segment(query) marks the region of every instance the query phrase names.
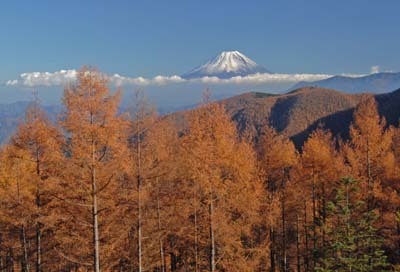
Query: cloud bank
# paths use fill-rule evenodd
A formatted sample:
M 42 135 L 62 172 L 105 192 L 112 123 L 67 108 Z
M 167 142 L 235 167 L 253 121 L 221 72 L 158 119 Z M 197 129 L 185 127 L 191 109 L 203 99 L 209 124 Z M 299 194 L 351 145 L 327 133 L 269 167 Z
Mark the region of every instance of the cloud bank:
M 371 75 L 372 74 L 381 72 L 380 71 L 380 66 L 378 65 L 374 65 L 376 66 L 372 66 L 370 70 Z
M 47 86 L 63 86 L 69 83 L 76 81 L 77 71 L 75 70 L 62 70 L 51 73 L 52 72 L 32 72 L 24 73 L 20 74 L 19 79 L 9 80 L 6 83 L 7 86 L 24 86 L 28 87 Z
M 187 83 L 221 84 L 251 84 L 258 85 L 272 83 L 294 83 L 302 81 L 314 81 L 321 80 L 334 76 L 327 74 L 262 74 L 258 73 L 246 76 L 238 76 L 226 79 L 221 79 L 217 77 L 205 77 L 193 79 L 185 79 L 177 75 L 169 76 L 164 76 L 160 75 L 152 78 L 138 77 L 128 77 L 117 74 L 109 75 L 105 75 L 108 79 L 110 83 L 116 86 L 148 86 L 157 85 L 155 86 L 165 85 Z M 19 75 L 18 79 L 10 80 L 6 81 L 7 86 L 40 87 L 64 86 L 75 82 L 77 77 L 77 70 L 61 70 L 54 72 L 33 72 L 23 73 Z M 355 77 L 364 75 L 346 75 Z

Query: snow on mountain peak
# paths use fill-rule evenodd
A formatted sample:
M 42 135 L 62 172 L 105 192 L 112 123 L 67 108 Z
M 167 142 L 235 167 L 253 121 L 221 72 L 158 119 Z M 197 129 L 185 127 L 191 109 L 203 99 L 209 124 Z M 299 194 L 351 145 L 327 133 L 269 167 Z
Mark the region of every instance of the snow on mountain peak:
M 228 78 L 236 76 L 244 76 L 257 73 L 270 73 L 269 71 L 255 62 L 238 51 L 222 51 L 219 55 L 212 59 L 211 59 L 204 64 L 181 76 L 184 78 L 199 78 L 207 76 L 210 77 L 214 76 L 221 78 Z

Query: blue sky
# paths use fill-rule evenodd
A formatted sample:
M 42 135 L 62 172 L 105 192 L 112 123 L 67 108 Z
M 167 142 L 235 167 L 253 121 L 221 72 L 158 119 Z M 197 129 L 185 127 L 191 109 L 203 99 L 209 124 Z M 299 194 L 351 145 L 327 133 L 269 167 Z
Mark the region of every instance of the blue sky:
M 300 0 L 284 1 L 131 1 L 76 1 L 2 1 L 0 11 L 0 83 L 15 78 L 23 72 L 44 71 L 54 72 L 63 69 L 77 69 L 86 64 L 93 65 L 107 73 L 117 73 L 122 75 L 152 77 L 158 75 L 180 75 L 224 50 L 239 50 L 260 64 L 277 73 L 323 73 L 330 74 L 353 73 L 357 74 L 368 73 L 373 65 L 379 65 L 381 70 L 400 71 L 400 34 L 399 19 L 400 1 L 343 1 Z
M 368 72 L 371 65 L 380 65 L 383 69 L 400 70 L 400 30 L 398 13 L 400 9 L 400 1 L 210 1 L 73 1 L 4 1 L 0 10 L 0 60 L 0 78 L 4 80 L 15 77 L 19 73 L 30 71 L 50 71 L 65 68 L 78 68 L 85 64 L 92 64 L 107 72 L 135 75 L 152 76 L 160 74 L 181 74 L 223 50 L 237 49 L 272 70 L 280 72 L 341 73 L 346 72 L 357 73 Z

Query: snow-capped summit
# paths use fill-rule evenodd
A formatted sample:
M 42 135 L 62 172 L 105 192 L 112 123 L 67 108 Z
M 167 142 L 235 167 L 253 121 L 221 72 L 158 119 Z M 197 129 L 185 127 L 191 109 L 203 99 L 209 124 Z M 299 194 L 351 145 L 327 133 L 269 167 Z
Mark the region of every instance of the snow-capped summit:
M 181 76 L 186 79 L 195 78 L 207 77 L 230 78 L 236 76 L 244 76 L 257 73 L 271 73 L 264 67 L 259 65 L 255 62 L 238 51 L 224 51 L 214 58 L 209 60 L 204 64 Z

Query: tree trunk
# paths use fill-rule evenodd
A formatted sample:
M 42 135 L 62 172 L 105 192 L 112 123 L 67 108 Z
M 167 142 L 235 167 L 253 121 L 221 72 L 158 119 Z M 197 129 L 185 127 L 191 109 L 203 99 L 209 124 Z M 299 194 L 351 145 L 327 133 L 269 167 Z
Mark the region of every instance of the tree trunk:
M 315 177 L 313 173 L 312 188 L 312 193 L 313 217 L 313 250 L 312 254 L 313 266 L 313 271 L 315 270 L 316 264 L 316 257 L 317 239 L 317 227 L 316 209 L 316 203 L 315 184 Z
M 275 261 L 275 236 L 273 227 L 271 224 L 270 229 L 270 272 L 275 272 L 276 268 Z
M 138 237 L 137 235 L 138 253 L 138 260 L 139 264 L 138 271 L 141 272 L 143 271 L 142 264 L 142 211 L 141 204 L 142 206 L 141 199 L 141 184 L 140 175 L 138 175 L 137 178 L 137 190 L 138 210 L 137 227 Z
M 31 271 L 30 270 L 28 254 L 27 242 L 26 237 L 26 230 L 24 225 L 22 223 L 21 230 L 21 238 L 23 253 L 22 270 L 22 271 L 27 272 Z
M 140 131 L 140 122 L 138 118 L 136 123 L 137 129 L 137 162 L 137 198 L 138 206 L 137 227 L 137 233 L 138 233 L 137 237 L 138 241 L 137 240 L 138 248 L 138 272 L 142 272 L 143 271 L 142 260 L 142 230 L 141 223 L 142 225 L 141 218 L 142 214 L 141 213 L 141 163 L 141 143 L 140 136 L 141 138 Z
M 92 144 L 92 207 L 93 229 L 93 241 L 94 245 L 93 254 L 94 261 L 93 266 L 95 272 L 100 272 L 100 267 L 99 246 L 99 239 L 98 218 L 98 214 L 97 193 L 96 175 L 95 162 L 95 146 L 93 142 Z
M 92 186 L 93 186 L 93 208 L 92 212 L 93 218 L 93 232 L 94 250 L 93 255 L 94 253 L 94 271 L 96 272 L 100 272 L 99 255 L 99 241 L 98 220 L 98 211 L 97 202 L 96 183 L 94 178 Z
M 37 224 L 36 237 L 36 246 L 37 244 L 36 251 L 36 271 L 39 272 L 41 271 L 41 228 L 39 223 Z
M 197 219 L 198 221 L 197 214 L 197 193 L 195 193 L 195 202 L 194 219 L 194 236 L 195 242 L 194 240 L 195 261 L 195 272 L 198 272 L 198 267 L 199 263 L 198 256 L 198 232 Z
M 281 203 L 282 213 L 281 217 L 282 221 L 282 271 L 286 272 L 287 268 L 287 264 L 286 237 L 286 223 L 285 198 L 286 197 L 285 192 L 285 170 L 283 170 L 282 185 L 282 190 Z
M 142 269 L 142 237 L 141 218 L 141 183 L 140 176 L 138 176 L 137 179 L 137 189 L 138 209 L 137 228 L 138 235 L 137 236 L 138 242 L 137 240 L 138 246 L 138 271 L 140 272 L 144 271 Z
M 158 177 L 157 180 L 157 187 L 158 185 L 157 192 L 157 209 L 158 225 L 158 229 L 160 237 L 159 240 L 160 252 L 161 268 L 161 272 L 165 272 L 165 261 L 164 252 L 163 239 L 163 235 L 161 229 L 161 214 L 160 207 L 159 190 L 159 186 Z
M 176 256 L 172 251 L 170 254 L 170 271 L 172 272 L 177 271 L 177 260 Z
M 299 217 L 300 216 L 296 215 L 296 246 L 297 264 L 297 272 L 300 272 L 301 270 L 301 266 L 300 249 L 300 241 L 299 224 Z
M 211 250 L 210 259 L 210 272 L 215 272 L 215 245 L 214 228 L 214 224 L 213 220 L 214 215 L 213 192 L 211 187 L 210 194 L 209 214 L 210 220 L 210 241 L 211 239 L 210 246 L 210 252 Z
M 22 224 L 21 227 L 21 240 L 23 253 L 22 270 L 25 272 L 29 272 L 30 269 L 29 264 L 29 260 L 26 235 L 26 230 L 24 224 Z M 17 185 L 17 200 L 18 204 L 21 204 L 20 193 L 20 183 L 18 178 L 17 182 L 16 187 Z M 6 270 L 8 270 L 9 264 L 9 263 L 6 255 Z M 10 248 L 10 254 L 11 260 L 13 259 L 12 256 L 12 248 Z M 12 269 L 14 269 L 14 264 L 12 261 Z
M 9 258 L 7 263 L 9 264 L 7 264 L 8 270 L 9 272 L 13 272 L 15 271 L 15 267 L 13 266 L 15 266 L 14 257 L 13 250 L 10 246 L 9 251 Z
M 36 225 L 36 270 L 37 272 L 41 272 L 41 253 L 42 255 L 41 248 L 41 227 L 40 222 L 37 222 Z M 40 166 L 39 153 L 38 148 L 36 148 L 36 174 L 38 178 L 38 182 L 42 181 L 41 180 Z M 39 212 L 39 217 L 40 215 L 41 203 L 40 190 L 40 186 L 41 185 L 37 184 L 36 193 L 36 205 Z
M 323 256 L 325 256 L 326 252 L 326 235 L 325 230 L 327 213 L 326 200 L 326 194 L 325 185 L 326 184 L 322 183 L 322 213 L 321 211 L 322 219 L 322 248 L 321 248 Z M 325 268 L 325 264 L 323 262 L 322 264 L 322 268 Z
M 306 200 L 304 200 L 304 226 L 303 224 L 304 232 L 305 248 L 304 261 L 305 271 L 309 271 L 309 253 L 308 236 L 307 219 L 307 207 Z

